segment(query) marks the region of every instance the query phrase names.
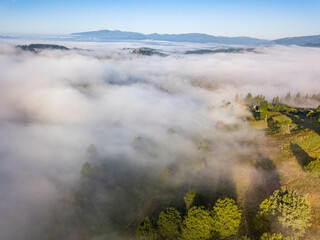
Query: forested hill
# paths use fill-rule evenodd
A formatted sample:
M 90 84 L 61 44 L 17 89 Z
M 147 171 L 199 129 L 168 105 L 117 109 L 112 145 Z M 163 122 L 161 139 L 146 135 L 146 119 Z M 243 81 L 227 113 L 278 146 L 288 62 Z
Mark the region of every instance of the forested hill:
M 155 33 L 151 34 L 145 34 L 134 32 L 128 32 L 116 30 L 117 31 L 105 30 L 101 30 L 99 31 L 84 32 L 76 33 L 72 33 L 71 36 L 76 39 L 82 40 L 93 41 L 130 40 L 149 40 L 166 41 L 181 42 L 204 43 L 232 44 L 249 45 L 258 45 L 268 43 L 269 41 L 261 39 L 254 38 L 248 37 L 232 37 L 214 36 L 206 34 L 197 33 L 177 34 L 159 34 Z

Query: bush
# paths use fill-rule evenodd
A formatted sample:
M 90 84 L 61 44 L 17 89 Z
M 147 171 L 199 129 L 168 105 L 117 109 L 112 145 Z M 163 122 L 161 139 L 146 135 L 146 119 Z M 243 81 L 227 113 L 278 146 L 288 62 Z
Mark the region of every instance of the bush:
M 182 221 L 181 215 L 180 214 L 176 209 L 172 208 L 167 208 L 165 211 L 160 213 L 158 222 L 157 223 L 159 232 L 161 236 L 165 239 L 174 240 L 179 238 L 181 229 Z
M 289 236 L 296 238 L 303 236 L 307 227 L 310 226 L 309 221 L 311 217 L 310 214 L 310 207 L 306 200 L 303 196 L 299 196 L 295 191 L 291 190 L 286 187 L 281 187 L 280 190 L 276 190 L 269 198 L 262 202 L 260 206 L 260 210 L 254 220 L 255 227 L 261 232 L 270 232 L 271 230 L 284 233 Z
M 238 233 L 241 222 L 241 212 L 238 208 L 234 200 L 226 198 L 227 199 L 222 200 L 218 200 L 213 208 L 214 229 L 222 239 L 223 238 L 229 237 Z
M 277 131 L 279 128 L 279 122 L 274 120 L 273 118 L 268 118 L 267 120 L 268 128 L 272 131 Z
M 317 159 L 312 161 L 305 166 L 305 167 L 309 173 L 310 172 L 313 175 L 317 177 L 320 177 L 320 160 L 319 158 Z
M 155 240 L 159 238 L 156 226 L 154 220 L 149 218 L 150 217 L 146 217 L 139 225 L 137 229 L 137 238 L 143 240 Z

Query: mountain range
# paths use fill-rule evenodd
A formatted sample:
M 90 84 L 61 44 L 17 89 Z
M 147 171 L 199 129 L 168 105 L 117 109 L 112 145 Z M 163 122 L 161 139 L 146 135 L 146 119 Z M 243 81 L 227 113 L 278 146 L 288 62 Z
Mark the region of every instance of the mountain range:
M 99 31 L 93 31 L 87 32 L 73 33 L 70 35 L 71 39 L 82 41 L 106 41 L 129 40 L 150 40 L 165 41 L 180 42 L 203 43 L 230 44 L 241 45 L 256 45 L 271 44 L 290 45 L 294 45 L 316 47 L 320 46 L 320 35 L 311 36 L 293 37 L 284 38 L 273 40 L 269 40 L 247 37 L 234 37 L 214 36 L 206 34 L 197 33 L 177 34 L 144 34 L 136 32 L 130 32 L 115 30 L 116 31 L 106 30 L 101 30 Z
M 57 37 L 41 37 L 42 40 L 55 40 L 59 41 L 63 40 L 80 41 L 100 42 L 115 41 L 133 41 L 142 40 L 153 41 L 151 40 L 160 41 L 178 42 L 201 43 L 207 43 L 235 45 L 246 45 L 250 46 L 269 45 L 277 44 L 282 45 L 295 45 L 309 47 L 320 47 L 320 35 L 309 36 L 289 37 L 272 40 L 268 40 L 262 39 L 243 36 L 244 37 L 233 37 L 215 36 L 206 34 L 198 33 L 174 34 L 160 34 L 156 33 L 150 34 L 144 34 L 136 32 L 132 32 L 115 30 L 100 30 L 98 31 L 94 31 L 74 33 L 67 35 L 61 35 Z M 25 36 L 18 37 L 0 36 L 0 39 L 16 39 L 20 38 L 24 40 Z M 28 39 L 37 39 L 40 37 L 32 36 L 27 36 Z
M 256 45 L 265 44 L 269 42 L 268 40 L 259 39 L 255 38 L 247 37 L 232 37 L 214 36 L 206 34 L 197 33 L 177 34 L 156 34 L 158 33 L 150 34 L 145 34 L 134 32 L 125 32 L 117 30 L 113 31 L 107 30 L 99 30 L 101 31 L 96 31 L 76 33 L 72 33 L 71 37 L 79 40 L 88 41 L 95 41 L 130 40 L 148 40 L 165 41 L 180 42 L 203 43 L 231 44 L 248 45 Z

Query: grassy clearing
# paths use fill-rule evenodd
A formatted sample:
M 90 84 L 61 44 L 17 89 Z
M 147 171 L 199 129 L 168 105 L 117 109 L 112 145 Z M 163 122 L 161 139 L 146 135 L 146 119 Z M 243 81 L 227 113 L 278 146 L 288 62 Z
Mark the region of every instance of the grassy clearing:
M 268 140 L 268 148 L 263 149 L 263 153 L 270 158 L 276 169 L 279 176 L 280 185 L 285 185 L 301 194 L 305 194 L 312 207 L 312 225 L 309 229 L 305 239 L 318 240 L 320 235 L 320 178 L 313 177 L 310 173 L 306 172 L 303 166 L 304 163 L 316 158 L 320 156 L 320 146 L 319 125 L 314 118 L 311 122 L 308 118 L 300 119 L 296 116 L 287 116 L 283 114 L 279 114 L 273 118 L 278 121 L 285 121 L 291 118 L 292 122 L 298 127 L 289 134 L 284 134 L 276 132 L 272 132 L 268 130 L 265 121 L 257 121 L 250 123 L 253 128 L 266 131 Z

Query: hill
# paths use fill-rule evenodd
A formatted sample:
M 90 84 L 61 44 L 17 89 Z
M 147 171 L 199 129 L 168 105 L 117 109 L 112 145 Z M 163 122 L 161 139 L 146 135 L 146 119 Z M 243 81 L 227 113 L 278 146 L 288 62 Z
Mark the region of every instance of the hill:
M 295 45 L 304 46 L 315 47 L 319 47 L 320 45 L 320 35 L 315 35 L 313 36 L 308 36 L 294 37 L 280 38 L 282 39 L 273 40 L 272 42 L 277 44 L 286 45 Z
M 48 44 L 32 44 L 28 45 L 20 45 L 16 46 L 16 47 L 25 51 L 38 52 L 40 50 L 48 50 L 46 49 L 53 50 L 70 50 L 67 47 L 58 45 Z
M 232 37 L 214 36 L 206 34 L 197 33 L 177 34 L 156 34 L 158 33 L 150 34 L 145 34 L 134 32 L 125 32 L 117 30 L 116 31 L 104 30 L 98 31 L 85 32 L 75 33 L 70 34 L 75 40 L 94 41 L 101 41 L 124 40 L 151 40 L 164 41 L 181 42 L 204 43 L 232 44 L 249 45 L 258 45 L 267 43 L 270 41 L 266 40 L 248 37 Z

